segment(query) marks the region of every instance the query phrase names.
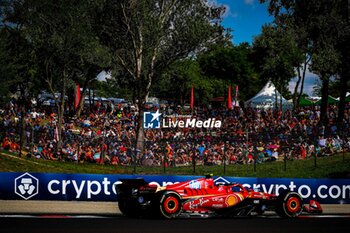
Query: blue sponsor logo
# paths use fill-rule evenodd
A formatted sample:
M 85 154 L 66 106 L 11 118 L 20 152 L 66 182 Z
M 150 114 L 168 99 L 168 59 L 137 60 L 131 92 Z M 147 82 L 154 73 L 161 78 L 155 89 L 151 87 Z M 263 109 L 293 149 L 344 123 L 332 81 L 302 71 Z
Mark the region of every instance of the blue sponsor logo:
M 198 180 L 192 180 L 194 181 L 190 181 L 189 186 L 191 189 L 201 189 L 201 185 L 200 182 L 196 181 Z
M 19 196 L 26 200 L 27 200 L 33 197 L 38 194 L 39 182 L 39 180 L 35 177 L 28 173 L 24 173 L 26 174 L 21 175 L 15 179 L 15 193 Z
M 160 128 L 160 121 L 161 112 L 160 114 L 158 109 L 156 112 L 144 112 L 143 119 L 144 128 L 147 129 L 156 129 Z

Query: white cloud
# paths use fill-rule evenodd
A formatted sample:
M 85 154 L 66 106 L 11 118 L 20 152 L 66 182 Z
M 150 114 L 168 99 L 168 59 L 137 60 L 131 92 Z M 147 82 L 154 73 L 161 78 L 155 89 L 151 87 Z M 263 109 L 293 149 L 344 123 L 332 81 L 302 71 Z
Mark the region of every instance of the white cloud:
M 314 87 L 320 84 L 320 78 L 315 74 L 310 71 L 310 65 L 307 65 L 305 76 L 304 86 L 303 89 L 303 93 L 308 95 L 310 96 L 314 96 Z M 298 78 L 296 77 L 289 82 L 289 90 L 293 93 L 294 93 L 294 89 Z M 301 84 L 299 86 L 299 90 L 297 91 L 300 91 Z
M 232 12 L 230 6 L 226 4 L 222 6 L 226 7 L 225 8 L 225 12 L 223 16 L 223 18 L 230 18 L 228 17 L 236 18 L 238 17 L 238 13 L 236 12 Z
M 207 1 L 208 5 L 213 6 L 217 6 L 218 4 L 217 0 L 209 0 Z
M 110 75 L 112 75 L 110 71 L 107 71 L 107 72 L 104 70 L 102 71 L 98 74 L 96 78 L 97 78 L 98 81 L 106 81 L 106 79 L 110 79 L 112 76 Z
M 244 0 L 244 3 L 248 5 L 254 5 L 254 1 L 256 0 Z
M 310 96 L 313 96 L 314 88 L 315 86 L 319 84 L 320 80 L 318 76 L 315 74 L 307 70 L 306 75 L 305 73 L 305 78 L 303 92 L 304 93 Z M 296 77 L 292 79 L 289 84 L 289 90 L 293 93 L 294 93 L 294 89 L 296 85 L 297 79 L 297 77 Z M 299 91 L 300 89 L 300 84 L 299 86 Z
M 232 18 L 236 18 L 240 15 L 236 12 L 232 12 L 230 6 L 227 4 L 222 4 L 217 2 L 219 1 L 215 0 L 208 0 L 207 3 L 210 6 L 221 6 L 225 7 L 225 11 L 223 15 L 223 18 L 227 18 L 232 17 Z

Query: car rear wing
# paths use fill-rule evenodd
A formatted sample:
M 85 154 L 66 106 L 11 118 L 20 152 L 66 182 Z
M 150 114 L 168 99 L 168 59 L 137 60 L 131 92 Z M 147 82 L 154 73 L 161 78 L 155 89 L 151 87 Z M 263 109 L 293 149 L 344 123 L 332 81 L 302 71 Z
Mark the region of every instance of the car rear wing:
M 123 183 L 116 184 L 118 185 L 116 186 L 123 186 L 138 187 L 148 184 L 143 178 L 137 178 L 135 179 L 122 179 L 118 180 Z

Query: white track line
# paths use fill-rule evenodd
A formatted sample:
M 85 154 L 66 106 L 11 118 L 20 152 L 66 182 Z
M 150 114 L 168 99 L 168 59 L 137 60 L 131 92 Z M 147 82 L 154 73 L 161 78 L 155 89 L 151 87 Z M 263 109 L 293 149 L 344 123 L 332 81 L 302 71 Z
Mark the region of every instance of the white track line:
M 88 215 L 51 215 L 47 214 L 49 215 L 0 215 L 0 218 L 63 218 L 91 218 L 89 219 L 98 218 L 112 218 L 107 216 Z
M 106 216 L 90 215 L 0 215 L 0 218 L 57 218 L 61 219 L 68 218 L 78 218 L 93 219 L 112 218 L 114 218 L 110 216 Z M 298 218 L 346 218 L 350 218 L 350 214 L 340 215 L 342 214 L 328 215 L 307 215 L 299 216 Z M 275 218 L 281 218 L 277 216 L 259 216 L 262 218 L 270 219 Z M 189 218 L 185 218 L 187 219 L 191 219 L 191 218 L 190 216 Z M 194 219 L 196 219 L 196 217 L 192 217 Z

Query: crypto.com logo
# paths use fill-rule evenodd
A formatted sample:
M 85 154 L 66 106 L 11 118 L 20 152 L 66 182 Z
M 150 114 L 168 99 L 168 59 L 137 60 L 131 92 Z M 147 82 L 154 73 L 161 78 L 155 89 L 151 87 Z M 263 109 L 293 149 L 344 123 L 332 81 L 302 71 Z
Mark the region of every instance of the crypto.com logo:
M 39 180 L 33 176 L 28 173 L 26 173 L 20 176 L 15 179 L 15 193 L 24 199 L 27 200 L 38 194 L 39 188 Z

